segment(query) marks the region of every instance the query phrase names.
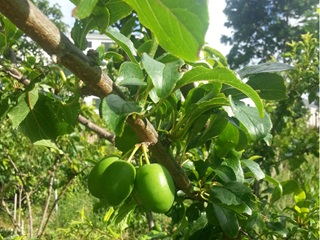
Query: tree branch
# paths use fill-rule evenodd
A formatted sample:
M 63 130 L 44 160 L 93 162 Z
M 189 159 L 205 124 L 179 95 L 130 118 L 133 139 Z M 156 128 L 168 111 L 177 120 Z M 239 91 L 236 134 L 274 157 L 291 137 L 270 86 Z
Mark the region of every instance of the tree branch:
M 32 209 L 30 197 L 30 192 L 26 192 L 26 199 L 28 208 L 29 218 L 29 236 L 31 240 L 33 237 L 33 218 Z
M 57 162 L 57 158 L 55 158 L 54 163 L 50 172 L 49 184 L 45 206 L 43 210 L 43 212 L 39 227 L 37 232 L 37 236 L 39 236 L 42 232 L 43 226 L 45 222 L 46 217 L 50 202 L 53 188 L 53 184 L 55 176 Z
M 97 135 L 106 139 L 113 144 L 115 143 L 115 136 L 112 134 L 108 132 L 104 129 L 97 125 L 92 122 L 84 117 L 80 115 L 79 114 L 78 121 L 78 122 L 82 124 L 88 128 L 89 129 L 96 133 Z
M 23 233 L 22 232 L 21 227 L 16 221 L 14 218 L 14 217 L 11 213 L 10 209 L 9 208 L 6 204 L 3 198 L 1 201 L 1 204 L 3 208 L 4 208 L 12 223 L 19 234 Z
M 41 232 L 36 236 L 39 238 L 41 238 L 49 222 L 51 216 L 53 212 L 55 207 L 64 195 L 69 187 L 73 181 L 75 177 L 82 173 L 86 168 L 83 169 L 83 170 L 76 174 L 72 176 L 64 186 L 61 191 L 57 199 L 55 199 L 52 205 L 50 210 L 49 211 L 46 221 L 43 227 Z
M 66 67 L 90 87 L 91 91 L 99 97 L 104 97 L 111 93 L 118 93 L 114 89 L 115 84 L 99 66 L 93 65 L 89 58 L 78 48 L 37 8 L 29 0 L 0 0 L 0 12 L 10 20 L 36 42 L 50 55 L 56 57 L 58 62 Z M 157 161 L 165 166 L 171 174 L 178 188 L 182 189 L 189 194 L 191 186 L 188 178 L 178 163 L 174 161 L 168 150 L 158 141 L 158 135 L 151 123 L 147 120 L 131 117 L 128 118 L 128 124 L 132 127 L 139 137 L 142 142 L 150 143 L 150 148 L 152 155 Z

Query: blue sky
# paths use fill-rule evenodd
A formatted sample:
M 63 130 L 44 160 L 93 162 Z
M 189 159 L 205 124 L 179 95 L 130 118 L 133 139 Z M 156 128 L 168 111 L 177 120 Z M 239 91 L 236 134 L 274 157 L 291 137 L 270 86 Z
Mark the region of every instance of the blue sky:
M 208 0 L 209 5 L 210 23 L 208 31 L 207 30 L 206 40 L 210 46 L 218 50 L 223 54 L 226 55 L 229 51 L 231 47 L 220 43 L 220 39 L 222 34 L 228 34 L 232 31 L 223 26 L 226 21 L 226 17 L 223 12 L 226 4 L 224 0 Z M 73 26 L 74 20 L 71 15 L 71 12 L 74 6 L 70 1 L 49 0 L 50 4 L 58 3 L 61 7 L 62 12 L 64 16 L 64 20 L 69 26 Z

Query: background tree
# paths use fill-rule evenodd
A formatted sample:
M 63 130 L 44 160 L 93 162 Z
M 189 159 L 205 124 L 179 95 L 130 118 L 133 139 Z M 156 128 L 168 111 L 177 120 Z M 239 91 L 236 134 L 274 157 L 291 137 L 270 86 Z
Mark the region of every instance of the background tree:
M 227 16 L 227 21 L 224 26 L 232 29 L 232 36 L 223 35 L 221 39 L 222 43 L 233 45 L 227 57 L 228 62 L 234 70 L 251 62 L 264 62 L 271 59 L 274 56 L 280 56 L 281 52 L 285 52 L 289 49 L 286 42 L 297 41 L 300 35 L 310 31 L 318 39 L 318 30 L 319 28 L 318 15 L 316 10 L 318 1 L 314 0 L 309 0 L 275 1 L 271 0 L 265 1 L 247 0 L 226 0 L 227 5 L 224 12 Z

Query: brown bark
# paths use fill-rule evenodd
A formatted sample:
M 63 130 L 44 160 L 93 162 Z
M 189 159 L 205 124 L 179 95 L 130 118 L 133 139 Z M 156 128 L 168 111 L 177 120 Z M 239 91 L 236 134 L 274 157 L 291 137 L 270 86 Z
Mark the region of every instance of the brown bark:
M 91 122 L 91 121 L 80 115 L 79 114 L 78 121 L 78 122 L 82 124 L 88 128 L 89 129 L 96 133 L 97 135 L 106 139 L 113 144 L 114 144 L 115 138 L 115 136 L 99 126 Z
M 48 54 L 57 59 L 57 61 L 66 67 L 89 86 L 93 93 L 100 97 L 104 97 L 111 93 L 119 94 L 118 88 L 114 84 L 112 80 L 102 71 L 100 67 L 93 65 L 89 58 L 78 48 L 45 16 L 28 0 L 0 0 L 0 12 L 14 23 L 18 27 L 42 47 Z M 158 140 L 158 135 L 152 124 L 147 120 L 136 119 L 129 116 L 128 123 L 134 130 L 142 141 L 151 144 L 150 149 L 153 157 L 167 168 L 171 174 L 178 188 L 179 188 L 189 193 L 190 188 L 190 184 L 189 180 L 179 165 L 173 159 L 169 152 Z

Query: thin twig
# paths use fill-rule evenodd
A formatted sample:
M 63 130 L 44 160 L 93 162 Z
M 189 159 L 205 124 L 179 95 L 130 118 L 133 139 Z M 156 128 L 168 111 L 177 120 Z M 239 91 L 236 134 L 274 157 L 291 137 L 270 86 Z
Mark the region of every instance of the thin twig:
M 33 220 L 32 207 L 31 205 L 30 194 L 31 196 L 30 192 L 26 192 L 26 199 L 28 208 L 29 218 L 29 235 L 31 240 L 33 237 Z
M 43 225 L 45 221 L 46 217 L 50 202 L 52 193 L 53 185 L 56 169 L 57 159 L 59 158 L 56 158 L 52 167 L 52 172 L 51 170 L 49 184 L 47 197 L 45 205 L 43 212 L 42 219 L 41 219 L 39 227 L 37 232 L 37 236 L 39 236 L 42 231 Z
M 21 234 L 21 228 L 17 222 L 15 221 L 14 217 L 11 213 L 10 210 L 3 199 L 1 200 L 1 204 L 5 210 L 11 221 L 18 233 Z

